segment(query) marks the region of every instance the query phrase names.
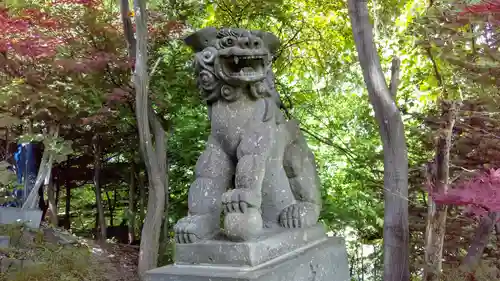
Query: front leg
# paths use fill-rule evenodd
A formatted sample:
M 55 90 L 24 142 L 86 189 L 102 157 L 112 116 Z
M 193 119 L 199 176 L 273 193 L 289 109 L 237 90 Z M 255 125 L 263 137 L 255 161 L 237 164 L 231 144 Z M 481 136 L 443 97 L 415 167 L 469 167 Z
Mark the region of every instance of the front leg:
M 265 174 L 266 165 L 274 140 L 274 136 L 276 129 L 273 122 L 268 122 L 264 123 L 260 122 L 247 129 L 237 149 L 237 154 L 238 162 L 236 167 L 235 180 L 235 189 L 226 192 L 222 197 L 222 201 L 226 215 L 224 222 L 226 234 L 235 239 L 241 239 L 246 240 L 259 232 L 262 228 L 262 217 L 260 213 L 260 209 L 262 201 L 262 185 Z
M 229 189 L 234 173 L 234 165 L 231 159 L 222 149 L 216 140 L 211 136 L 207 143 L 206 148 L 198 160 L 195 169 L 195 180 L 189 188 L 188 202 L 189 208 L 189 215 L 179 220 L 174 227 L 175 237 L 177 243 L 192 243 L 201 240 L 208 239 L 215 235 L 220 229 L 221 197 L 224 192 Z

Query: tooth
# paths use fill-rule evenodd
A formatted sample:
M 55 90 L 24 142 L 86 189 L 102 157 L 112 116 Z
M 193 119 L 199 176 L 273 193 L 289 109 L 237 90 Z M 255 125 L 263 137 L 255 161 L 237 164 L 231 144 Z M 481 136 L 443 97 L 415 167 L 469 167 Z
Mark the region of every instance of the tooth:
M 242 68 L 240 71 L 240 75 L 244 75 L 244 72 Z
M 236 56 L 234 56 L 234 60 L 235 64 L 238 64 L 239 58 Z

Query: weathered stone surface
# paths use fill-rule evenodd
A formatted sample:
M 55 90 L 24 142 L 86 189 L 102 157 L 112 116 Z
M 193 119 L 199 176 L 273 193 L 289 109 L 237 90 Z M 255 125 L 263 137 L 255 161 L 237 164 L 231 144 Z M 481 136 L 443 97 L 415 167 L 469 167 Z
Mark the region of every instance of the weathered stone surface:
M 146 276 L 146 281 L 251 281 L 349 281 L 350 279 L 346 248 L 343 239 L 335 237 L 324 239 L 295 250 L 272 260 L 254 267 L 205 265 L 173 265 L 159 268 L 149 271 Z
M 321 196 L 319 179 L 314 158 L 299 128 L 297 121 L 285 119 L 280 109 L 281 105 L 279 94 L 275 88 L 274 76 L 271 67 L 273 56 L 279 45 L 278 37 L 268 32 L 248 30 L 237 28 L 205 28 L 187 37 L 185 41 L 195 52 L 195 71 L 202 96 L 207 103 L 211 125 L 211 133 L 204 151 L 196 163 L 195 179 L 189 190 L 189 215 L 178 221 L 174 227 L 176 243 L 192 243 L 197 241 L 211 239 L 220 232 L 221 212 L 225 216 L 223 229 L 229 241 L 247 241 L 260 234 L 268 225 L 280 225 L 283 229 L 304 228 L 316 225 L 321 207 Z
M 10 237 L 8 236 L 0 236 L 0 248 L 6 248 L 10 246 Z
M 324 227 L 317 224 L 321 207 L 320 183 L 313 154 L 309 148 L 296 120 L 286 120 L 280 109 L 282 105 L 274 84 L 274 75 L 271 69 L 273 56 L 280 42 L 272 33 L 235 28 L 227 29 L 205 28 L 186 38 L 186 42 L 196 53 L 194 62 L 198 85 L 207 104 L 209 118 L 211 122 L 211 132 L 204 151 L 197 161 L 194 181 L 189 190 L 189 213 L 174 226 L 176 245 L 174 265 L 152 270 L 146 273 L 148 281 L 346 281 L 350 280 L 345 243 L 342 238 L 327 238 Z M 222 213 L 224 226 L 220 227 Z
M 326 239 L 326 235 L 323 225 L 319 224 L 313 227 L 288 230 L 278 229 L 269 229 L 251 240 L 239 243 L 228 241 L 221 237 L 218 239 L 210 240 L 189 244 L 176 244 L 175 257 L 176 264 L 206 264 L 236 266 L 256 266 L 285 254 L 296 250 L 309 244 Z
M 30 209 L 24 210 L 20 208 L 6 207 L 0 207 L 0 224 L 11 224 L 20 222 L 24 222 L 28 227 L 35 228 L 39 228 L 41 220 L 42 211 L 37 209 Z

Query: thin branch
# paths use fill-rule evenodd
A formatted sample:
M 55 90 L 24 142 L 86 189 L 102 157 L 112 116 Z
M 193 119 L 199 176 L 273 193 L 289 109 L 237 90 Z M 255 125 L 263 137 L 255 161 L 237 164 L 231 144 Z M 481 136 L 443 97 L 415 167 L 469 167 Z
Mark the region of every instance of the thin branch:
M 162 59 L 162 57 L 159 57 L 155 62 L 150 72 L 149 76 L 152 77 L 153 77 L 153 76 L 155 73 L 158 66 Z
M 443 79 L 439 71 L 436 60 L 435 59 L 430 48 L 427 48 L 426 50 L 430 60 L 431 60 L 433 67 L 435 75 L 438 81 L 438 85 L 441 87 L 444 87 Z
M 351 152 L 337 144 L 336 144 L 328 139 L 319 135 L 316 134 L 309 130 L 305 128 L 303 123 L 301 123 L 301 131 L 312 137 L 321 143 L 331 146 L 343 152 L 346 156 L 352 160 L 355 159 L 355 154 L 354 156 Z
M 396 97 L 397 91 L 400 81 L 399 77 L 400 75 L 400 68 L 401 62 L 399 58 L 398 57 L 394 57 L 392 61 L 391 70 L 391 78 L 389 86 L 390 94 L 395 101 Z

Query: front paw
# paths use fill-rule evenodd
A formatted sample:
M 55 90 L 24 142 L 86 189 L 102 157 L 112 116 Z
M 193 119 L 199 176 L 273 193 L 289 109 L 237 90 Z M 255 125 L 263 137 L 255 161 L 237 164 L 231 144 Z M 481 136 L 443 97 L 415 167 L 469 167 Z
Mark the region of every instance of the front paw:
M 250 208 L 260 208 L 261 203 L 262 199 L 260 194 L 254 191 L 246 189 L 234 189 L 224 193 L 222 196 L 222 200 L 223 208 L 226 213 L 244 213 Z
M 198 215 L 188 216 L 183 218 L 178 221 L 174 227 L 175 237 L 175 242 L 181 244 L 192 243 L 213 237 L 220 226 L 217 222 L 216 217 L 208 214 Z
M 301 228 L 313 225 L 317 222 L 319 215 L 319 208 L 315 205 L 311 203 L 300 202 L 289 206 L 287 208 L 283 209 L 280 215 L 279 220 L 281 226 L 287 228 Z
M 244 213 L 240 213 L 236 212 L 227 213 L 224 218 L 224 231 L 228 238 L 234 241 L 245 241 L 250 239 L 258 235 L 262 230 L 263 226 L 263 222 L 261 214 L 258 209 L 254 208 L 248 208 Z

